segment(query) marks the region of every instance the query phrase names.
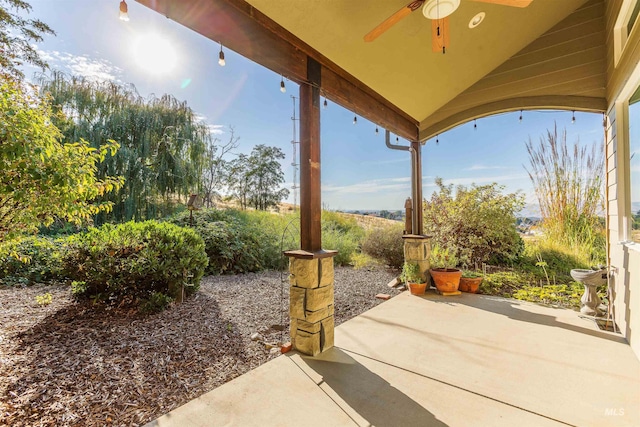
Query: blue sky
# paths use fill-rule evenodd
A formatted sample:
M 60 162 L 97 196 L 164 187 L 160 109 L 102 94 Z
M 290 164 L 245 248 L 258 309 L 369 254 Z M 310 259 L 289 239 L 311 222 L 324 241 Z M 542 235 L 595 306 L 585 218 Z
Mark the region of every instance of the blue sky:
M 228 138 L 230 125 L 240 139 L 239 152 L 249 152 L 254 145 L 263 144 L 281 147 L 288 156 L 283 165 L 288 187 L 293 180 L 292 159 L 292 95 L 297 96 L 298 86 L 286 80 L 287 93 L 279 92 L 280 76 L 225 48 L 226 66 L 218 66 L 218 44 L 132 1 L 128 1 L 130 22 L 118 20 L 118 0 L 28 0 L 33 8 L 31 16 L 43 20 L 58 34 L 47 38 L 37 46 L 52 68 L 90 77 L 134 84 L 141 96 L 170 94 L 184 101 L 207 122 L 221 140 Z M 433 138 L 423 148 L 423 181 L 425 198 L 434 191 L 434 177 L 442 177 L 446 183 L 462 184 L 499 182 L 510 192 L 521 190 L 526 194 L 528 203 L 536 204 L 533 189 L 523 165 L 529 164 L 525 144 L 530 138 L 536 142 L 555 122 L 560 130 L 566 127 L 569 142 L 603 143 L 602 115 L 575 112 L 576 122 L 571 124 L 572 112 L 524 111 L 522 123 L 518 121 L 519 112 L 478 119 L 476 130 L 472 121 L 440 135 L 438 145 Z M 375 125 L 360 117 L 353 125 L 353 113 L 330 102 L 321 115 L 323 205 L 330 209 L 403 209 L 405 198 L 410 195 L 410 172 L 409 153 L 390 150 L 385 146 L 383 130 L 376 136 Z M 164 39 L 164 45 L 153 44 L 159 36 Z

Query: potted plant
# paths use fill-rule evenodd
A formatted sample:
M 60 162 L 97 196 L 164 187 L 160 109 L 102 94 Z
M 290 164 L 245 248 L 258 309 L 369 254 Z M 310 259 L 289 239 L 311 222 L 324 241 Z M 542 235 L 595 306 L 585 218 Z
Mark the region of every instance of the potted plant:
M 460 279 L 462 275 L 462 271 L 455 267 L 458 262 L 457 257 L 448 250 L 450 249 L 443 249 L 437 246 L 433 246 L 431 253 L 431 264 L 435 267 L 429 270 L 438 291 L 442 293 L 450 293 L 457 292 L 459 287 Z
M 464 271 L 461 277 L 459 286 L 459 290 L 465 292 L 473 293 L 477 293 L 480 285 L 483 279 L 482 275 L 476 272 L 470 271 Z
M 421 295 L 425 293 L 426 287 L 426 282 L 422 276 L 419 264 L 415 262 L 411 262 L 405 261 L 403 265 L 401 276 L 400 275 L 401 280 L 405 282 L 412 295 Z

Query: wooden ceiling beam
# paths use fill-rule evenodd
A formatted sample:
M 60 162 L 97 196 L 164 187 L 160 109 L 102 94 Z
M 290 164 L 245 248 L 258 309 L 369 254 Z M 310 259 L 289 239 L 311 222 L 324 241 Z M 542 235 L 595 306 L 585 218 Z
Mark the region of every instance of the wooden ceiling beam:
M 259 64 L 299 84 L 307 84 L 307 56 L 321 64 L 322 80 L 322 95 L 330 100 L 396 134 L 411 141 L 418 140 L 418 122 L 370 88 L 255 8 L 243 0 L 135 0 L 139 3 L 185 26 Z

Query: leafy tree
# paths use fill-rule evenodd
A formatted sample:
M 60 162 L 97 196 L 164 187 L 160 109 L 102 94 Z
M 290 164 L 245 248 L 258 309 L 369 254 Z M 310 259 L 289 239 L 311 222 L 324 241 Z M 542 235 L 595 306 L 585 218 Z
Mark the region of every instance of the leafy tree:
M 61 144 L 62 134 L 52 123 L 52 112 L 49 104 L 26 93 L 25 88 L 14 78 L 0 75 L 0 170 L 0 240 L 17 232 L 36 232 L 38 226 L 51 224 L 57 216 L 72 222 L 79 223 L 97 213 L 111 209 L 111 203 L 106 201 L 95 204 L 91 200 L 120 188 L 123 179 L 105 176 L 101 179 L 96 178 L 98 165 L 106 159 L 108 153 L 114 155 L 118 147 L 116 142 L 107 140 L 97 148 L 93 148 L 85 141 Z
M 240 155 L 230 163 L 229 174 L 229 188 L 241 204 L 242 209 L 251 206 L 259 210 L 266 210 L 272 206 L 276 206 L 283 199 L 288 197 L 289 191 L 280 187 L 284 182 L 284 174 L 279 161 L 286 157 L 280 148 L 261 145 L 254 147 L 250 155 Z
M 113 202 L 112 214 L 99 216 L 96 222 L 138 220 L 166 216 L 174 211 L 176 202 L 185 201 L 190 193 L 199 193 L 202 187 L 202 179 L 207 162 L 207 145 L 211 151 L 213 144 L 208 126 L 200 120 L 187 104 L 169 95 L 146 99 L 137 94 L 133 85 L 125 86 L 112 82 L 92 82 L 82 78 L 67 76 L 61 73 L 53 73 L 52 77 L 41 79 L 42 92 L 50 94 L 56 107 L 64 116 L 55 120 L 67 139 L 77 140 L 83 138 L 92 141 L 95 148 L 111 138 L 123 146 L 114 157 L 101 164 L 97 174 L 100 178 L 114 173 L 127 177 L 125 184 L 117 193 L 111 194 L 108 199 Z
M 31 7 L 25 0 L 0 0 L 0 67 L 3 73 L 19 80 L 23 79 L 24 75 L 20 68 L 25 62 L 43 69 L 47 68 L 47 64 L 40 57 L 33 43 L 42 41 L 44 35 L 49 34 L 54 35 L 53 30 L 40 20 L 28 19 L 20 16 L 20 12 L 29 14 Z
M 202 181 L 203 198 L 207 208 L 215 206 L 215 202 L 222 197 L 219 191 L 227 177 L 227 172 L 230 166 L 228 161 L 224 157 L 237 147 L 239 138 L 235 136 L 234 128 L 231 128 L 229 138 L 227 142 L 223 144 L 217 137 L 208 142 L 205 151 L 205 163 Z
M 515 213 L 524 208 L 524 196 L 519 193 L 502 194 L 504 187 L 495 183 L 482 186 L 473 185 L 469 188 L 462 186 L 457 187 L 454 196 L 453 185 L 445 185 L 440 177 L 435 180 L 440 191 L 433 193 L 429 201 L 425 201 L 424 210 L 425 234 L 433 235 L 433 243 L 444 250 L 448 250 L 451 255 L 460 260 L 462 264 L 469 264 L 493 261 L 501 262 L 513 260 L 519 256 L 524 248 L 524 243 L 517 232 Z

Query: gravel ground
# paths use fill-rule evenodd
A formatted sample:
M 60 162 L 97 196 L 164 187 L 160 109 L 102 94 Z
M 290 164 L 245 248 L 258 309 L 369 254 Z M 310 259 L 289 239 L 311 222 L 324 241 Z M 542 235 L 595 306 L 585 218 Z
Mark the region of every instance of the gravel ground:
M 149 316 L 73 302 L 67 286 L 35 286 L 27 288 L 0 288 L 0 426 L 95 426 L 112 425 L 133 426 L 142 425 L 204 393 L 278 356 L 279 350 L 268 345 L 288 340 L 288 283 L 282 284 L 281 272 L 265 272 L 256 274 L 204 278 L 200 289 L 192 298 L 161 313 Z M 373 297 L 378 293 L 398 294 L 385 285 L 397 274 L 380 269 L 335 268 L 335 322 L 339 324 L 383 302 Z M 35 297 L 46 293 L 52 294 L 52 303 L 46 306 L 37 305 Z M 259 332 L 264 339 L 252 342 L 250 335 Z

